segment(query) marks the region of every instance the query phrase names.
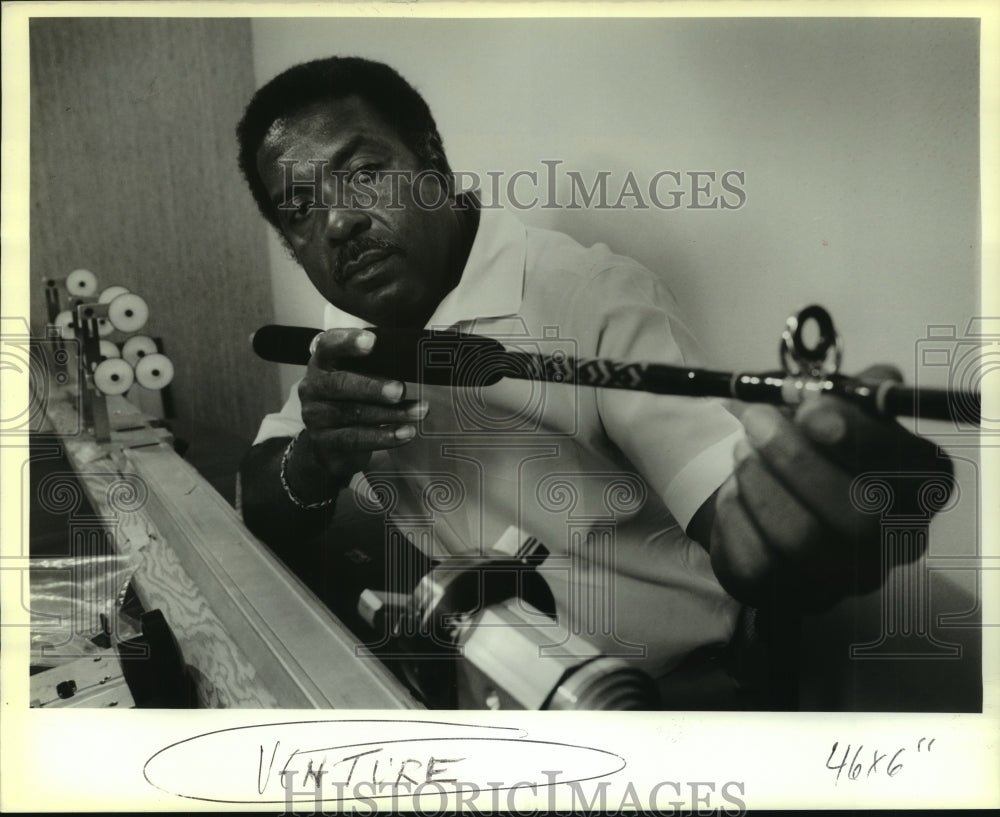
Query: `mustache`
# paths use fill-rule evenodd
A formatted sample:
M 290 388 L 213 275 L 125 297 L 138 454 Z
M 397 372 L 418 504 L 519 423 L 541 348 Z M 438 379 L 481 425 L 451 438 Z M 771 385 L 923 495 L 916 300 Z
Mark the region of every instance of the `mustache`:
M 343 285 L 346 281 L 345 267 L 357 260 L 365 253 L 372 250 L 377 250 L 394 254 L 398 254 L 405 257 L 406 253 L 403 248 L 385 239 L 369 236 L 361 235 L 349 241 L 340 247 L 333 261 L 332 275 L 337 285 Z

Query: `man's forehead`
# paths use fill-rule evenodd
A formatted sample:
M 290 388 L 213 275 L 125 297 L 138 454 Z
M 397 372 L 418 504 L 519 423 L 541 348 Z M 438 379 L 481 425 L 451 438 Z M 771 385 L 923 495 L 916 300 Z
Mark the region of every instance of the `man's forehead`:
M 277 141 L 281 140 L 286 134 L 289 128 L 289 122 L 287 117 L 280 117 L 273 122 L 266 132 L 262 141 L 262 147 L 272 146 Z
M 285 157 L 305 160 L 327 158 L 322 156 L 295 155 L 322 145 L 328 148 L 351 142 L 358 143 L 362 141 L 373 144 L 390 145 L 399 140 L 394 131 L 367 103 L 354 95 L 346 98 L 316 102 L 275 120 L 266 131 L 257 158 L 265 161 Z

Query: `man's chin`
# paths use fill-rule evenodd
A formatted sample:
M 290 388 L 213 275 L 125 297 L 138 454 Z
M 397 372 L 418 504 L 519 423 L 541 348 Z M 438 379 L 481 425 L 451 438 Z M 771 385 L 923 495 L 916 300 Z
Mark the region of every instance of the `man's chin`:
M 376 326 L 411 328 L 423 328 L 433 311 L 422 304 L 419 299 L 402 287 L 398 287 L 395 282 L 367 294 L 357 312 L 352 313 Z

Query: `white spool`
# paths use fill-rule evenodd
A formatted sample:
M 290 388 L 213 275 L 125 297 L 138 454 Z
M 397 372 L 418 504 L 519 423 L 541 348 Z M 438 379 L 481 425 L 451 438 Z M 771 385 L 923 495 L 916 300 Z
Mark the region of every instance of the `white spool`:
M 98 390 L 107 395 L 123 394 L 134 384 L 135 374 L 127 362 L 120 358 L 113 358 L 100 362 L 94 370 L 94 383 Z
M 73 316 L 72 312 L 68 310 L 64 310 L 57 315 L 53 324 L 60 329 L 60 336 L 64 339 L 73 339 L 75 336 L 74 330 L 70 327 L 73 321 Z
M 126 340 L 122 348 L 122 357 L 131 365 L 135 367 L 141 358 L 147 355 L 159 353 L 155 342 L 151 337 L 144 335 L 134 335 Z
M 110 341 L 101 339 L 100 342 L 100 349 L 99 353 L 102 360 L 115 359 L 120 358 L 121 354 L 116 344 Z
M 68 293 L 74 297 L 88 297 L 94 294 L 97 290 L 98 282 L 95 274 L 87 269 L 78 269 L 73 271 L 67 276 L 65 285 Z
M 125 293 L 118 296 L 111 301 L 108 307 L 108 316 L 113 327 L 123 332 L 136 332 L 143 327 L 148 319 L 149 311 L 146 302 L 139 296 L 132 293 Z
M 162 354 L 157 353 L 145 355 L 136 365 L 135 370 L 136 382 L 145 388 L 153 390 L 162 389 L 172 381 L 174 374 L 174 367 L 169 358 Z
M 109 303 L 114 300 L 117 296 L 124 294 L 128 294 L 129 290 L 125 287 L 118 285 L 106 287 L 98 297 L 98 302 L 102 304 Z
M 106 318 L 102 317 L 97 319 L 98 331 L 99 337 L 105 337 L 109 335 L 114 331 L 114 327 L 110 321 Z

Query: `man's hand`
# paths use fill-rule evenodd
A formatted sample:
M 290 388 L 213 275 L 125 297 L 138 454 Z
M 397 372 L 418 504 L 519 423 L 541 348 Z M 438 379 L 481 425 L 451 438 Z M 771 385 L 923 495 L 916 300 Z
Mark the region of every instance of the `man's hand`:
M 356 329 L 331 329 L 320 337 L 298 390 L 306 432 L 299 438 L 289 460 L 288 481 L 297 495 L 307 497 L 315 491 L 317 466 L 323 470 L 323 482 L 345 485 L 352 476 L 367 465 L 374 451 L 402 446 L 411 441 L 416 433 L 415 423 L 426 414 L 427 404 L 404 400 L 404 384 L 400 381 L 365 376 L 337 368 L 343 358 L 367 355 L 374 346 L 375 336 L 372 332 Z
M 847 595 L 874 590 L 882 580 L 881 514 L 862 511 L 852 499 L 852 482 L 865 473 L 938 475 L 950 483 L 952 464 L 933 443 L 912 434 L 893 421 L 882 420 L 839 398 L 823 397 L 800 405 L 793 422 L 775 408 L 758 405 L 748 407 L 742 418 L 748 440 L 737 445 L 735 472 L 718 492 L 710 548 L 713 567 L 721 583 L 735 598 L 759 608 L 790 602 L 804 610 L 822 610 Z M 893 486 L 894 512 L 919 511 L 917 496 L 920 480 L 899 478 Z M 867 379 L 878 377 L 869 370 Z

